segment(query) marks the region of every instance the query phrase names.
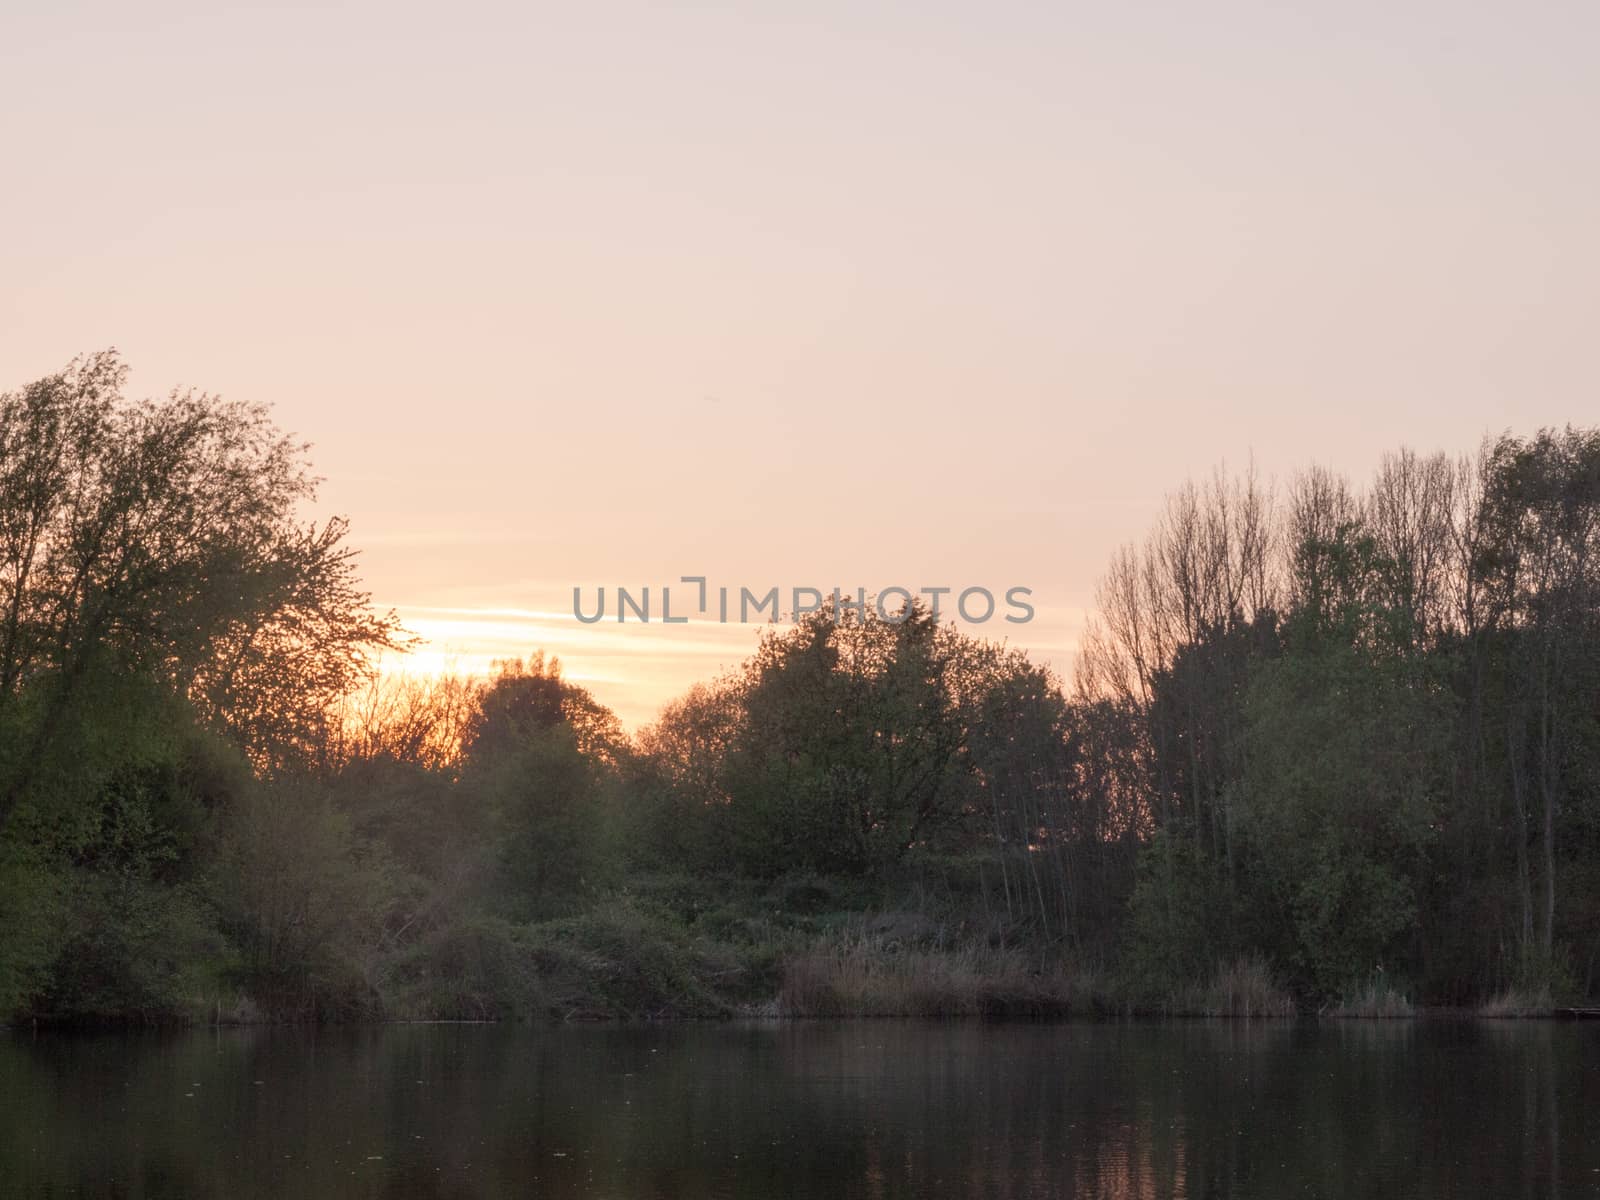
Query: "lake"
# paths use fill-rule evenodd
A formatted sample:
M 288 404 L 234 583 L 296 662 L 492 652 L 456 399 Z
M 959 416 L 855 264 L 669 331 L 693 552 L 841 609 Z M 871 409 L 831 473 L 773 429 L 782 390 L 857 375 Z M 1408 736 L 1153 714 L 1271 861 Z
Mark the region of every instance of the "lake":
M 172 1033 L 74 1035 L 0 1031 L 0 1195 L 14 1197 L 665 1197 L 1262 1197 L 1600 1197 L 1600 1023 L 1436 1021 L 1390 1023 L 1224 1022 L 1061 1024 L 786 1023 L 560 1027 L 424 1025 L 323 1029 L 255 1028 Z

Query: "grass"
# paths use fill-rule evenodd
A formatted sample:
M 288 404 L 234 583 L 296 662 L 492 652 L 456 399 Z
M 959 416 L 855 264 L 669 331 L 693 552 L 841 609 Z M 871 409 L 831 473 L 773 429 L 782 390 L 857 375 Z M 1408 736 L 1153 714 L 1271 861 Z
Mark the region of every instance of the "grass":
M 1507 1018 L 1533 1018 L 1550 1016 L 1554 1009 L 1554 1003 L 1548 986 L 1539 988 L 1509 988 L 1488 1000 L 1476 1010 L 1476 1015 L 1486 1018 L 1502 1019 Z
M 1297 1014 L 1297 1007 L 1291 994 L 1279 984 L 1267 960 L 1259 955 L 1248 955 L 1219 965 L 1214 975 L 1207 983 L 1184 990 L 1172 997 L 1165 1009 L 1167 1015 L 1225 1017 L 1237 1018 L 1292 1017 Z
M 1407 1018 L 1415 1016 L 1415 1009 L 1404 993 L 1396 989 L 1383 976 L 1374 976 L 1360 992 L 1346 998 L 1325 1013 L 1332 1018 L 1392 1019 Z
M 1084 1015 L 1105 1009 L 1106 999 L 1092 972 L 1074 972 L 1061 963 L 1034 960 L 1016 950 L 971 944 L 957 946 L 909 945 L 892 934 L 873 931 L 884 923 L 878 918 L 829 937 L 787 958 L 783 965 L 774 1015 L 793 1017 L 898 1017 L 1051 1016 Z

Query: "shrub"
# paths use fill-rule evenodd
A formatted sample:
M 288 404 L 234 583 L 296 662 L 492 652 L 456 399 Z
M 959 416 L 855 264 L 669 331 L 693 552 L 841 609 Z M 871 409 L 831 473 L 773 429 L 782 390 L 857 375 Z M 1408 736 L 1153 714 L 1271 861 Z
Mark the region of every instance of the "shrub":
M 533 960 L 546 992 L 548 1011 L 561 1018 L 698 1017 L 730 1015 L 736 1007 L 718 989 L 736 985 L 745 965 L 728 947 L 693 939 L 671 919 L 627 899 L 609 900 L 582 914 L 530 927 L 528 933 Z
M 390 969 L 383 989 L 386 1014 L 394 1018 L 433 1020 L 492 1020 L 527 1017 L 547 1010 L 549 1003 L 524 929 L 495 918 L 471 915 L 431 932 L 398 958 Z

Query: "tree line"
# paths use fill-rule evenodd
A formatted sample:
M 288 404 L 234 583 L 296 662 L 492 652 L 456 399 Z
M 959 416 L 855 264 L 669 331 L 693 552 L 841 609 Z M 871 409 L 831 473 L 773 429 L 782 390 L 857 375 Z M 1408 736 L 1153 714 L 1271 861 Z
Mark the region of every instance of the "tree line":
M 963 946 L 1020 947 L 1038 971 L 1092 964 L 1126 1007 L 1155 1006 L 1230 962 L 1259 962 L 1303 1006 L 1320 1007 L 1379 982 L 1423 1002 L 1464 1005 L 1511 993 L 1543 1004 L 1600 991 L 1600 430 L 1569 429 L 1493 438 L 1467 460 L 1392 453 L 1363 488 L 1316 469 L 1278 489 L 1224 473 L 1171 494 L 1150 537 L 1114 557 L 1071 679 L 914 608 L 902 621 L 828 607 L 765 633 L 745 664 L 686 693 L 636 736 L 542 655 L 504 663 L 489 678 L 416 678 L 378 670 L 411 639 L 361 588 L 345 522 L 304 517 L 315 488 L 304 446 L 280 434 L 264 410 L 193 393 L 131 402 L 122 363 L 108 351 L 0 397 L 0 1013 L 52 1021 L 757 1011 L 806 951 L 875 914 L 911 914 L 873 952 L 919 936 L 939 953 Z

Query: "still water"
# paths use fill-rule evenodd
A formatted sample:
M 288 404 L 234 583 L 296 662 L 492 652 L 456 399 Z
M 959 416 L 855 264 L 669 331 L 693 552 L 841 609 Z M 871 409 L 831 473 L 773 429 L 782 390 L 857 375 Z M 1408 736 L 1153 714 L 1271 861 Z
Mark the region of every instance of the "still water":
M 0 1197 L 335 1197 L 1110 1197 L 1600 1197 L 1600 1023 L 1226 1023 L 998 1025 L 877 1022 L 607 1027 L 403 1026 L 335 1030 L 253 1029 L 168 1034 L 72 1036 L 0 1031 Z

